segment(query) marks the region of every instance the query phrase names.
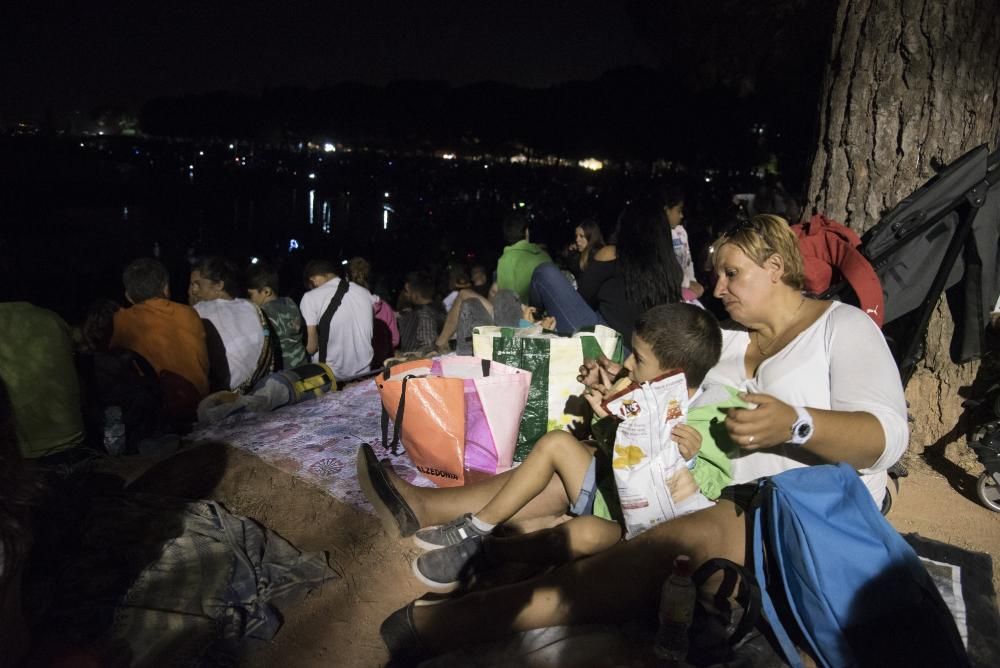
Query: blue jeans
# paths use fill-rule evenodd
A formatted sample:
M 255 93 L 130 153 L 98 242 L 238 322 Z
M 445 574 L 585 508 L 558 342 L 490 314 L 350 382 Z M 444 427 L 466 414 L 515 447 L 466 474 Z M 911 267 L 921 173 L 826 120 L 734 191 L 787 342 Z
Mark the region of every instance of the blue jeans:
M 539 265 L 534 271 L 530 285 L 531 304 L 556 319 L 556 331 L 561 335 L 571 335 L 581 328 L 606 323 L 601 315 L 593 310 L 573 287 L 559 269 L 552 262 Z

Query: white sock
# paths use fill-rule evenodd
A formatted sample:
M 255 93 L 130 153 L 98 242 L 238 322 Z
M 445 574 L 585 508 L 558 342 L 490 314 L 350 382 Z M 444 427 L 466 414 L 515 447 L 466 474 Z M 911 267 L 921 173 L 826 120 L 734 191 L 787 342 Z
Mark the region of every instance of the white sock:
M 470 519 L 473 526 L 480 532 L 484 534 L 487 534 L 492 532 L 496 525 L 485 522 L 480 519 L 474 514 L 473 514 Z

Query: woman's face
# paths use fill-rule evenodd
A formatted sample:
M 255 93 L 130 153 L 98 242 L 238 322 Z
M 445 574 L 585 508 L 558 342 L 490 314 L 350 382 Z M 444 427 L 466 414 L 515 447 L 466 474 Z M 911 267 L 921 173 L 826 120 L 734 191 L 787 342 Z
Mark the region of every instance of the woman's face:
M 586 237 L 584 230 L 580 227 L 575 227 L 575 233 L 576 247 L 579 252 L 585 251 L 589 242 Z
M 771 267 L 760 267 L 737 246 L 726 243 L 716 250 L 718 256 L 715 260 L 717 281 L 713 294 L 721 300 L 728 313 L 735 321 L 748 326 L 753 324 L 758 320 L 758 316 L 767 306 L 776 284 L 780 282 L 779 268 Z
M 202 276 L 198 270 L 193 270 L 190 275 L 189 290 L 188 296 L 190 305 L 194 305 L 199 302 L 212 300 L 224 297 L 224 293 L 222 289 L 223 284 L 219 281 L 214 281 Z
M 684 216 L 684 203 L 681 202 L 672 207 L 665 207 L 665 211 L 669 225 L 671 229 L 677 227 L 683 222 Z

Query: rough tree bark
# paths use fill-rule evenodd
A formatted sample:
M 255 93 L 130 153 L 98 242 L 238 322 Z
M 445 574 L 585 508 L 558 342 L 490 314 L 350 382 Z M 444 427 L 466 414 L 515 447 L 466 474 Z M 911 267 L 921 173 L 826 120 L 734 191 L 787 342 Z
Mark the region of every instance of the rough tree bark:
M 861 232 L 876 224 L 883 213 L 934 174 L 933 166 L 949 162 L 975 146 L 986 143 L 995 151 L 1000 133 L 1000 4 L 995 0 L 840 0 L 820 108 L 818 143 L 807 197 L 817 209 Z M 979 364 L 954 365 L 949 359 L 948 346 L 953 327 L 946 308 L 940 303 L 927 332 L 927 354 L 906 389 L 912 412 L 910 451 L 919 453 L 927 445 L 961 439 L 959 387 L 971 384 Z

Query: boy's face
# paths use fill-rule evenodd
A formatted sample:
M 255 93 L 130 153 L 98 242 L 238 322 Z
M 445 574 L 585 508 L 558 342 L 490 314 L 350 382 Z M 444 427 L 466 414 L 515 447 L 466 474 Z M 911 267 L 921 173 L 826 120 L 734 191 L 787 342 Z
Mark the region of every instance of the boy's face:
M 631 341 L 632 354 L 626 359 L 624 366 L 629 370 L 631 380 L 637 383 L 647 382 L 665 374 L 669 369 L 662 368 L 650 345 L 637 334 L 633 334 Z

